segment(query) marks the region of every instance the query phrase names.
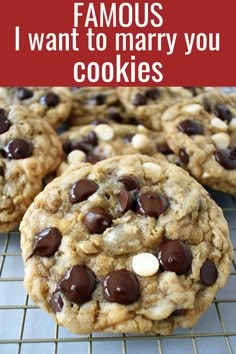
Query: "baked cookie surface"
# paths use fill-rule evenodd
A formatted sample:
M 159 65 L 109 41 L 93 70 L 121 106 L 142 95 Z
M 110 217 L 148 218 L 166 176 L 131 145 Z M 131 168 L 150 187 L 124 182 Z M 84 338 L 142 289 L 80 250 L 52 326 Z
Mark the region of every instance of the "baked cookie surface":
M 10 87 L 6 88 L 2 87 L 0 89 L 0 106 L 6 107 L 14 104 L 18 104 L 26 106 L 30 111 L 30 113 L 38 117 L 41 117 L 51 124 L 54 128 L 58 128 L 68 117 L 71 110 L 72 104 L 72 99 L 70 91 L 64 87 Z
M 36 198 L 26 213 L 20 226 L 22 251 L 25 267 L 25 287 L 35 304 L 49 312 L 57 323 L 64 326 L 73 333 L 101 332 L 106 333 L 154 333 L 169 334 L 178 326 L 186 328 L 193 326 L 212 301 L 218 289 L 224 285 L 228 275 L 232 256 L 232 248 L 229 237 L 228 227 L 221 210 L 209 196 L 205 189 L 186 172 L 177 166 L 142 155 L 129 155 L 120 157 L 114 157 L 93 165 L 86 163 L 78 166 L 52 181 Z
M 42 178 L 47 174 L 55 170 L 61 159 L 62 150 L 60 141 L 53 129 L 47 122 L 40 119 L 32 118 L 27 108 L 15 105 L 8 110 L 0 109 L 0 212 L 0 232 L 8 231 L 16 227 L 21 220 L 24 213 L 35 197 L 42 190 Z
M 178 154 L 192 175 L 203 184 L 224 192 L 236 195 L 236 94 L 234 93 L 227 95 L 220 92 L 212 92 L 206 94 L 200 95 L 187 102 L 179 103 L 172 107 L 163 114 L 162 118 L 162 122 L 168 144 L 173 151 Z
M 191 98 L 207 90 L 211 90 L 211 88 L 195 87 L 118 87 L 117 90 L 119 99 L 123 104 L 126 108 L 128 113 L 135 116 L 138 120 L 148 128 L 153 129 L 157 131 L 162 131 L 161 116 L 167 108 L 178 102 L 182 100 Z

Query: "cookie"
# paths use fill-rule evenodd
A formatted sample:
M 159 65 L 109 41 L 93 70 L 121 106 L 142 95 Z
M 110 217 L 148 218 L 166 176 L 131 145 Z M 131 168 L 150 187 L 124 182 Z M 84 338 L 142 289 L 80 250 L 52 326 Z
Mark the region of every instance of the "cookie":
M 167 145 L 163 134 L 151 131 L 141 125 L 136 126 L 123 124 L 117 124 L 113 123 L 107 124 L 103 123 L 96 125 L 89 125 L 74 127 L 63 133 L 60 136 L 63 146 L 64 152 L 64 157 L 63 161 L 59 167 L 57 173 L 59 175 L 66 170 L 69 166 L 82 162 L 88 162 L 95 163 L 109 157 L 136 153 L 140 153 L 152 156 L 158 156 L 164 159 L 167 157 L 172 163 L 175 157 L 176 162 L 181 160 L 175 155 L 174 155 Z
M 217 190 L 236 195 L 236 92 L 229 95 L 218 92 L 213 92 L 204 95 L 200 95 L 188 102 L 183 103 L 179 103 L 165 112 L 163 116 L 163 126 L 169 146 L 177 154 L 178 154 L 192 175 L 203 184 L 213 188 Z
M 0 109 L 0 211 L 0 232 L 9 231 L 18 225 L 21 220 L 24 213 L 35 197 L 42 190 L 42 177 L 56 169 L 61 159 L 62 150 L 60 141 L 53 129 L 46 121 L 40 119 L 32 118 L 27 108 L 23 106 L 14 105 L 8 110 Z
M 30 113 L 38 117 L 41 116 L 45 120 L 49 122 L 54 128 L 58 128 L 68 117 L 71 110 L 72 104 L 72 99 L 70 91 L 64 87 L 10 87 L 6 88 L 2 87 L 0 89 L 0 106 L 4 108 L 10 105 L 15 104 L 20 104 L 26 106 L 30 111 Z
M 213 88 L 193 87 L 118 87 L 117 90 L 118 96 L 120 100 L 127 109 L 128 114 L 135 116 L 138 121 L 143 124 L 148 128 L 153 129 L 157 131 L 162 131 L 161 120 L 161 116 L 165 110 L 174 104 L 182 100 L 187 99 L 193 97 L 202 92 L 206 90 L 210 90 Z
M 50 183 L 36 198 L 26 213 L 20 226 L 21 234 L 21 246 L 25 269 L 24 285 L 31 298 L 37 305 L 50 313 L 56 322 L 74 333 L 83 334 L 92 332 L 115 333 L 153 333 L 169 334 L 177 327 L 192 327 L 214 299 L 217 290 L 224 285 L 229 273 L 232 253 L 228 227 L 221 210 L 209 196 L 203 187 L 185 171 L 175 165 L 143 155 L 136 154 L 109 158 L 94 165 L 86 163 L 71 169 Z

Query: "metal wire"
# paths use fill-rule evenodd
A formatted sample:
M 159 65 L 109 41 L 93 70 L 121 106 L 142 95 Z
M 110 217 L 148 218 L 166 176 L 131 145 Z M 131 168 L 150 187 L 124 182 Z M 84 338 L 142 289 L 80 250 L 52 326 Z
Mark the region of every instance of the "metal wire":
M 10 338 L 6 337 L 1 333 L 3 324 L 0 324 L 0 354 L 1 352 L 1 345 L 4 345 L 4 353 L 25 354 L 24 346 L 30 345 L 31 353 L 37 353 L 36 349 L 38 344 L 51 344 L 51 351 L 47 350 L 47 354 L 59 354 L 65 351 L 59 351 L 59 345 L 72 345 L 87 344 L 87 349 L 79 350 L 78 353 L 83 354 L 92 354 L 97 352 L 98 343 L 103 345 L 101 353 L 105 351 L 108 344 L 114 345 L 120 343 L 120 350 L 115 353 L 122 354 L 136 354 L 137 349 L 130 347 L 131 343 L 141 344 L 142 341 L 150 341 L 146 343 L 155 343 L 156 350 L 151 352 L 154 354 L 166 354 L 165 346 L 166 342 L 188 340 L 191 342 L 193 354 L 201 354 L 199 347 L 199 339 L 207 338 L 209 348 L 216 338 L 223 340 L 225 347 L 224 353 L 235 354 L 236 352 L 231 341 L 232 337 L 236 342 L 236 326 L 230 331 L 228 327 L 227 322 L 222 314 L 221 306 L 225 305 L 229 305 L 236 308 L 236 295 L 232 297 L 232 293 L 224 295 L 222 298 L 216 298 L 213 303 L 215 308 L 220 328 L 220 331 L 212 331 L 206 332 L 197 330 L 194 328 L 182 333 L 175 333 L 165 337 L 157 335 L 152 336 L 140 335 L 116 335 L 110 336 L 106 335 L 100 336 L 93 334 L 86 336 L 71 336 L 61 335 L 59 326 L 55 324 L 53 335 L 35 338 L 29 338 L 24 335 L 27 322 L 27 316 L 31 314 L 31 311 L 41 311 L 34 305 L 30 303 L 27 293 L 24 296 L 24 301 L 20 304 L 0 304 L 0 313 L 5 310 L 4 315 L 7 319 L 7 313 L 13 311 L 21 311 L 21 318 L 18 330 L 18 336 Z M 4 284 L 12 284 L 22 287 L 23 275 L 18 277 L 4 276 L 4 271 L 7 266 L 7 259 L 21 257 L 20 248 L 11 250 L 11 246 L 12 240 L 16 241 L 19 237 L 18 231 L 0 235 L 3 244 L 0 250 L 0 286 Z M 234 212 L 236 216 L 236 202 L 233 200 L 233 207 L 223 209 L 226 217 L 231 216 L 230 228 L 232 241 L 235 241 L 236 235 L 236 225 L 232 225 L 232 221 L 235 223 L 236 218 L 231 218 Z M 234 247 L 235 258 L 232 264 L 232 270 L 230 274 L 232 278 L 232 283 L 236 284 L 236 248 Z M 8 293 L 1 294 L 1 298 L 8 297 Z M 37 321 L 37 316 L 36 314 L 33 321 Z M 173 350 L 177 353 L 175 345 Z M 5 349 L 9 346 L 9 352 Z M 17 347 L 13 349 L 13 344 Z

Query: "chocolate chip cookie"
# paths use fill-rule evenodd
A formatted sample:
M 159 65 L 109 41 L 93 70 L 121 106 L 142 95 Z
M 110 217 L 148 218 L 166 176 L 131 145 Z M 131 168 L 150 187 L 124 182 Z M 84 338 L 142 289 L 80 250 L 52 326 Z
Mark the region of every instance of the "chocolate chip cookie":
M 21 220 L 24 213 L 34 198 L 42 189 L 42 178 L 47 174 L 55 170 L 60 162 L 62 150 L 60 141 L 53 129 L 46 121 L 40 119 L 32 118 L 27 108 L 23 106 L 14 105 L 8 110 L 0 109 L 0 232 L 9 231 L 18 225 Z
M 8 105 L 16 104 L 20 104 L 26 106 L 30 111 L 30 113 L 38 117 L 41 117 L 50 123 L 54 128 L 58 128 L 62 123 L 66 121 L 71 110 L 72 104 L 72 97 L 70 92 L 68 88 L 62 87 L 10 87 L 6 88 L 0 87 L 0 107 L 4 108 Z
M 94 165 L 86 163 L 71 169 L 50 183 L 36 198 L 26 213 L 20 226 L 22 251 L 25 267 L 25 286 L 31 298 L 37 305 L 50 313 L 57 323 L 74 333 L 102 332 L 107 333 L 154 333 L 169 334 L 178 326 L 186 328 L 193 326 L 213 300 L 217 290 L 224 285 L 228 275 L 232 258 L 232 248 L 229 237 L 229 230 L 221 210 L 209 196 L 203 187 L 184 170 L 172 164 L 143 155 L 136 154 L 109 158 Z
M 149 130 L 142 125 L 135 126 L 131 125 L 110 123 L 97 124 L 98 125 L 89 125 L 74 127 L 63 133 L 60 136 L 63 146 L 64 154 L 64 158 L 56 173 L 59 175 L 66 170 L 69 166 L 82 162 L 88 162 L 95 163 L 109 157 L 136 153 L 140 153 L 165 159 L 165 155 L 171 162 L 180 162 L 180 159 L 169 148 L 162 133 Z
M 158 131 L 162 131 L 161 120 L 161 116 L 165 110 L 174 104 L 182 100 L 190 98 L 195 96 L 207 90 L 213 89 L 209 87 L 204 88 L 202 87 L 118 87 L 117 89 L 118 95 L 121 101 L 126 108 L 128 113 L 136 117 L 136 119 L 147 127 Z
M 206 94 L 200 95 L 190 101 L 183 103 L 179 103 L 165 112 L 162 119 L 167 141 L 170 147 L 181 159 L 193 176 L 203 184 L 224 192 L 236 195 L 236 93 L 228 95 L 220 92 L 213 92 Z

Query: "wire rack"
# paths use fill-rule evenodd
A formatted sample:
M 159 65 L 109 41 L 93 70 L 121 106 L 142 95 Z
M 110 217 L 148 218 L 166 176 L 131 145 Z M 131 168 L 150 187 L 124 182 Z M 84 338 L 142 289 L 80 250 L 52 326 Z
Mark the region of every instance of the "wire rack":
M 214 192 L 213 197 L 222 208 L 230 227 L 231 237 L 234 247 L 234 260 L 232 264 L 230 277 L 225 287 L 219 291 L 214 301 L 207 312 L 203 315 L 197 325 L 191 329 L 187 330 L 180 329 L 168 336 L 121 335 L 102 335 L 94 333 L 87 336 L 74 336 L 61 327 L 56 325 L 48 314 L 34 305 L 30 300 L 23 287 L 23 280 L 24 272 L 19 243 L 20 236 L 18 231 L 7 233 L 0 235 L 0 354 L 60 354 L 64 353 L 77 354 L 104 354 L 104 352 L 115 354 L 168 354 L 172 353 L 179 354 L 203 354 L 207 353 L 222 354 L 236 354 L 236 202 L 234 198 L 221 193 Z

